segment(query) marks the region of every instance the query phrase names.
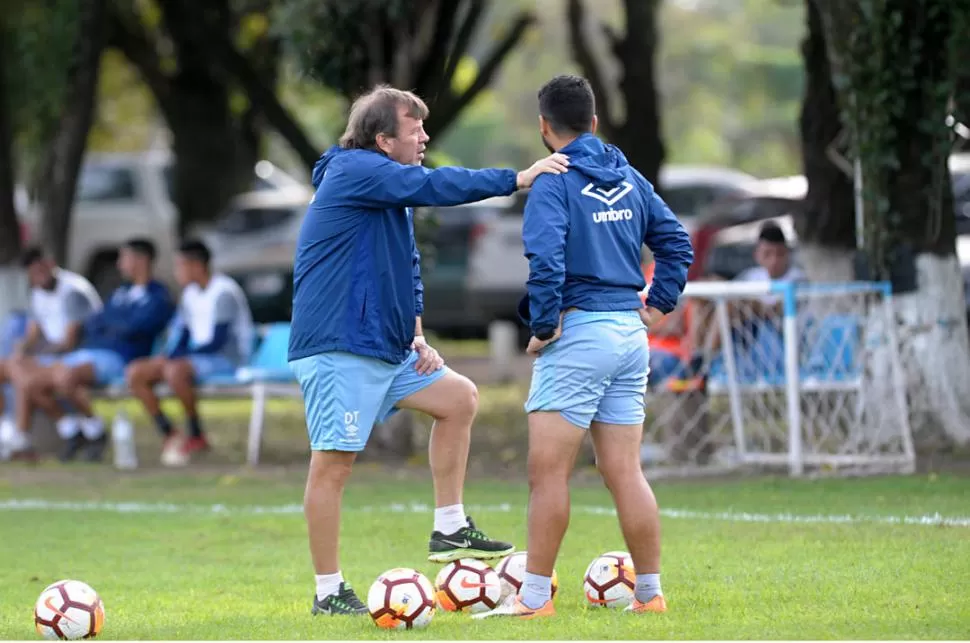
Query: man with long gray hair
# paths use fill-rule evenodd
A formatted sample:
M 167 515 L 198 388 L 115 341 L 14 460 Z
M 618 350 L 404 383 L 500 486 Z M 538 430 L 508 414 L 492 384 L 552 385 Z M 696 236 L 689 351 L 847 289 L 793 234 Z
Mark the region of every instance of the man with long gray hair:
M 413 226 L 413 207 L 454 205 L 505 195 L 530 186 L 539 174 L 567 172 L 567 157 L 554 153 L 521 172 L 505 169 L 423 168 L 422 163 L 429 138 L 422 124 L 429 110 L 418 95 L 380 85 L 353 103 L 345 135 L 318 162 L 311 176 L 315 191 L 298 238 L 294 269 L 294 293 L 289 362 L 303 393 L 311 452 L 305 502 L 311 553 L 316 574 L 313 614 L 364 614 L 367 609 L 343 577 L 337 558 L 341 496 L 357 454 L 364 449 L 374 424 L 383 421 L 398 409 L 415 409 L 435 419 L 428 450 L 436 505 L 428 558 L 437 563 L 464 558 L 498 558 L 514 551 L 513 545 L 488 538 L 465 514 L 462 498 L 472 423 L 477 411 L 477 389 L 470 380 L 445 367 L 439 354 L 426 342 L 422 334 L 423 288 Z

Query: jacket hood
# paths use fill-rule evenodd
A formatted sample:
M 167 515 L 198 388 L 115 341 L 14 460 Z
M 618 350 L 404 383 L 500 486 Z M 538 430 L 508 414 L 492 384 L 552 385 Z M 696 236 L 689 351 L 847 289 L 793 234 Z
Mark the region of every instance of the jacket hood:
M 604 143 L 593 134 L 587 133 L 580 136 L 561 149 L 559 152 L 569 157 L 569 172 L 578 172 L 588 178 L 595 187 L 612 187 L 621 183 L 626 177 L 624 169 L 629 166 L 627 159 L 617 147 Z
M 311 182 L 314 189 L 318 188 L 322 180 L 324 174 L 331 161 L 339 154 L 346 151 L 338 145 L 333 145 L 323 153 L 316 163 L 311 174 Z

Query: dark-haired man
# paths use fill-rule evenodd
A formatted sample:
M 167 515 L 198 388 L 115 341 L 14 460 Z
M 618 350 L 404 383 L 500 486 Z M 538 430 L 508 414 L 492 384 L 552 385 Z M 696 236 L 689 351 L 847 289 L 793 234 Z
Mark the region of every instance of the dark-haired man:
M 779 225 L 771 220 L 762 225 L 759 232 L 758 241 L 754 251 L 754 258 L 757 264 L 743 271 L 735 277 L 736 281 L 760 282 L 769 281 L 786 281 L 797 282 L 805 280 L 805 276 L 801 269 L 792 262 L 791 252 L 785 233 Z M 765 295 L 762 299 L 762 303 L 768 305 L 776 304 L 781 299 L 776 295 Z
M 472 170 L 448 166 L 430 170 L 421 166 L 429 139 L 423 128 L 428 106 L 413 93 L 382 86 L 355 100 L 341 141 L 322 156 L 311 174 L 315 192 L 299 235 L 294 266 L 294 294 L 289 363 L 303 390 L 311 454 L 304 504 L 317 582 L 312 613 L 366 614 L 367 609 L 343 578 L 338 558 L 341 495 L 357 454 L 364 448 L 374 425 L 401 408 L 418 410 L 435 418 L 428 450 L 436 505 L 428 559 L 438 563 L 465 557 L 496 558 L 514 551 L 513 545 L 488 538 L 465 515 L 462 497 L 472 425 L 477 409 L 477 389 L 470 380 L 443 366 L 443 361 L 422 337 L 423 288 L 413 226 L 413 207 L 455 205 L 512 193 L 531 184 L 540 173 L 567 171 L 563 155 L 553 155 L 518 173 L 509 169 Z
M 169 332 L 169 340 L 164 355 L 135 360 L 126 369 L 126 378 L 132 394 L 140 400 L 165 440 L 161 463 L 171 466 L 185 465 L 193 454 L 209 448 L 199 419 L 195 387 L 198 381 L 214 376 L 231 375 L 249 359 L 254 337 L 252 316 L 245 295 L 239 285 L 228 276 L 210 271 L 210 250 L 201 241 L 191 240 L 181 244 L 175 262 L 176 278 L 183 290 L 178 310 Z M 161 409 L 159 401 L 153 389 L 155 385 L 165 381 L 184 407 L 189 435 L 183 436 L 173 429 L 171 422 Z
M 0 360 L 0 386 L 13 379 L 15 372 L 21 378 L 39 366 L 49 365 L 76 348 L 81 338 L 84 320 L 102 308 L 102 301 L 92 284 L 82 276 L 61 268 L 39 248 L 30 248 L 23 253 L 21 264 L 26 271 L 31 289 L 30 300 L 30 315 L 25 335 L 16 345 L 9 360 Z M 14 420 L 4 416 L 4 392 L 0 392 L 0 442 L 16 457 L 30 453 L 29 436 L 17 430 Z M 77 416 L 68 413 L 57 424 L 57 433 L 66 443 L 60 459 L 69 460 L 76 455 L 79 444 L 80 422 Z
M 171 318 L 173 306 L 168 289 L 152 275 L 156 251 L 153 243 L 145 239 L 134 239 L 127 242 L 119 251 L 118 268 L 126 283 L 116 289 L 103 309 L 85 320 L 80 347 L 50 365 L 35 371 L 23 380 L 15 381 L 18 397 L 18 427 L 25 431 L 30 418 L 29 407 L 34 402 L 57 421 L 64 414 L 54 401 L 55 396 L 65 398 L 81 415 L 81 439 L 85 440 L 89 459 L 100 460 L 107 442 L 103 419 L 95 416 L 90 402 L 89 389 L 94 386 L 102 386 L 122 378 L 128 362 L 151 354 L 155 343 Z
M 570 172 L 538 177 L 524 208 L 523 241 L 531 269 L 520 313 L 533 332 L 527 351 L 537 357 L 525 410 L 529 415 L 529 445 L 528 464 L 530 487 L 526 573 L 519 592 L 493 611 L 475 617 L 504 616 L 525 619 L 554 615 L 550 579 L 569 518 L 568 481 L 585 434 L 590 432 L 599 470 L 615 502 L 621 529 L 636 568 L 635 598 L 629 609 L 640 614 L 667 610 L 660 584 L 660 523 L 655 497 L 641 470 L 639 455 L 643 428 L 649 353 L 646 328 L 673 310 L 684 287 L 693 254 L 688 234 L 648 181 L 630 165 L 618 148 L 603 143 L 594 135 L 597 123 L 593 93 L 586 79 L 569 75 L 554 78 L 539 90 L 539 130 L 546 148 L 569 156 Z M 639 294 L 646 286 L 640 260 L 644 242 L 656 259 L 652 283 L 644 306 Z

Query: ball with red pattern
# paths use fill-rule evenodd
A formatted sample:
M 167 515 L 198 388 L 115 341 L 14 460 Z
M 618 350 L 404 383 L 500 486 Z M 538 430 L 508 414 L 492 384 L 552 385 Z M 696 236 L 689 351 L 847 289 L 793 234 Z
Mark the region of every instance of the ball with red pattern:
M 502 585 L 498 573 L 487 564 L 477 559 L 462 559 L 450 563 L 441 569 L 435 580 L 436 599 L 439 607 L 446 611 L 477 613 L 488 611 L 496 607 L 502 594 Z
M 35 604 L 34 615 L 35 626 L 38 634 L 49 640 L 72 640 L 92 638 L 98 635 L 103 629 L 105 614 L 103 602 L 95 590 L 83 582 L 74 580 L 63 580 L 51 584 L 43 590 Z
M 500 601 L 504 602 L 507 596 L 517 594 L 521 588 L 526 571 L 527 553 L 526 551 L 512 553 L 501 560 L 496 569 L 502 584 L 502 593 Z M 551 598 L 555 598 L 558 588 L 558 575 L 554 569 L 552 576 Z
M 631 557 L 627 552 L 615 551 L 600 555 L 590 563 L 584 575 L 584 593 L 589 606 L 622 609 L 629 605 L 633 602 L 636 579 L 636 574 Z
M 416 570 L 408 568 L 395 568 L 382 573 L 370 587 L 367 598 L 367 606 L 376 626 L 386 629 L 416 629 L 425 627 L 430 624 L 435 612 L 434 588 L 428 578 Z

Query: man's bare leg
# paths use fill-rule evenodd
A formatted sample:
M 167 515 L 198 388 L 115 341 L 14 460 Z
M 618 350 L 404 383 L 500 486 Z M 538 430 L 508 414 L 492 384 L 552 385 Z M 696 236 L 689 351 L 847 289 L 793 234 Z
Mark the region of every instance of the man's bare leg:
M 204 437 L 198 410 L 198 402 L 196 390 L 195 373 L 191 361 L 187 359 L 168 360 L 165 365 L 163 375 L 164 379 L 183 406 L 189 435 L 189 439 L 182 447 L 186 455 L 199 451 L 207 449 L 208 445 Z
M 642 425 L 613 425 L 594 422 L 591 428 L 591 435 L 601 475 L 614 500 L 621 529 L 637 573 L 636 596 L 638 603 L 647 604 L 656 596 L 662 595 L 660 583 L 661 529 L 658 506 L 653 492 L 642 471 L 639 456 L 639 450 L 642 438 Z
M 167 361 L 164 357 L 142 359 L 132 362 L 126 370 L 126 383 L 133 396 L 141 402 L 147 414 L 154 420 L 159 431 L 165 439 L 173 433 L 171 422 L 161 409 L 160 402 L 153 388 L 164 379 L 165 369 Z
M 462 557 L 486 559 L 502 557 L 515 550 L 512 544 L 490 539 L 467 520 L 463 504 L 463 491 L 470 445 L 470 435 L 478 404 L 478 392 L 471 380 L 449 369 L 445 375 L 428 386 L 398 403 L 399 408 L 416 410 L 431 416 L 434 420 L 429 445 L 429 462 L 433 479 L 435 504 L 434 526 L 429 549 L 429 561 L 445 562 Z
M 341 600 L 343 579 L 339 564 L 339 538 L 342 495 L 356 456 L 355 452 L 327 451 L 312 451 L 304 498 L 304 510 L 307 523 L 310 552 L 316 576 L 316 595 L 313 612 L 341 611 L 345 613 L 363 613 L 367 609 L 362 605 L 349 605 L 347 610 L 333 603 Z
M 566 420 L 559 412 L 535 412 L 529 414 L 529 440 L 528 469 L 530 493 L 528 515 L 528 537 L 526 574 L 520 593 L 523 604 L 530 609 L 539 609 L 551 599 L 551 579 L 561 543 L 568 526 L 570 509 L 569 479 L 586 431 Z
M 107 445 L 107 437 L 103 420 L 95 415 L 92 405 L 89 390 L 98 381 L 93 364 L 81 364 L 73 367 L 62 365 L 55 365 L 54 381 L 57 393 L 69 402 L 82 416 L 80 424 L 82 434 L 89 443 L 87 450 L 87 459 L 93 461 L 100 460 Z

